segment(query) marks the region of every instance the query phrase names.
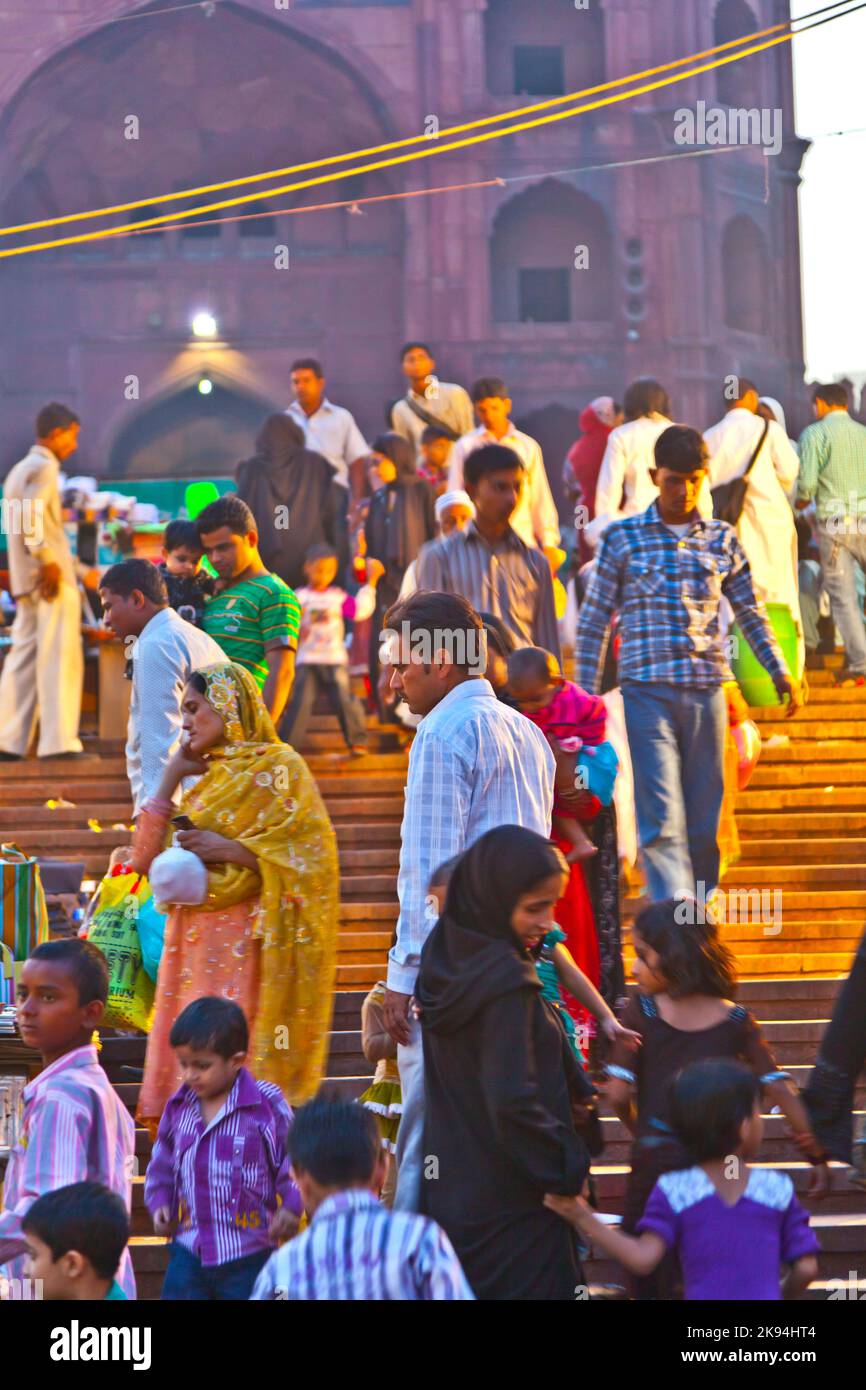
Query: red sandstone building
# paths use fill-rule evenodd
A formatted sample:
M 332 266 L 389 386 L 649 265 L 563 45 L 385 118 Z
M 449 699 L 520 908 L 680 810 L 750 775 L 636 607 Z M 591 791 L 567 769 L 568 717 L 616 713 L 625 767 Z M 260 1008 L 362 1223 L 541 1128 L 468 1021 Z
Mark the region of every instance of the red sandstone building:
M 351 407 L 369 438 L 383 426 L 386 403 L 401 393 L 398 345 L 416 336 L 432 343 L 444 380 L 499 373 L 511 384 L 518 419 L 541 438 L 554 476 L 583 404 L 603 391 L 620 396 L 628 379 L 652 372 L 669 387 L 676 416 L 704 427 L 719 415 L 722 378 L 745 372 L 802 418 L 802 352 L 797 185 L 805 143 L 794 134 L 790 45 L 782 45 L 746 61 L 530 133 L 249 205 L 267 217 L 76 246 L 0 261 L 0 475 L 24 450 L 35 410 L 49 398 L 68 401 L 84 419 L 79 471 L 130 477 L 226 473 L 247 452 L 260 416 L 289 402 L 289 363 L 310 353 L 326 362 L 330 398 Z M 146 198 L 154 200 L 136 218 L 191 205 L 160 202 L 170 192 L 387 142 L 513 108 L 643 70 L 787 18 L 786 0 L 573 0 L 290 0 L 231 0 L 161 16 L 120 20 L 151 8 L 117 0 L 32 0 L 5 22 L 0 52 L 0 226 Z M 781 109 L 783 140 L 778 155 L 757 147 L 616 169 L 586 168 L 684 152 L 675 139 L 677 110 L 705 106 Z M 292 216 L 284 208 L 493 179 L 503 185 Z M 196 342 L 189 325 L 198 310 L 217 319 L 217 339 Z M 207 397 L 196 388 L 203 374 L 215 383 Z

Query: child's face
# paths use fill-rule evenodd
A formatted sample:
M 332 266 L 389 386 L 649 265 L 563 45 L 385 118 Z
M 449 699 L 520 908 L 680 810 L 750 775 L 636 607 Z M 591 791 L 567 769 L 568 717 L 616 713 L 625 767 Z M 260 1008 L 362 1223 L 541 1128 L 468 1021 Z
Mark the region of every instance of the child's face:
M 396 466 L 392 460 L 385 455 L 374 453 L 371 457 L 368 469 L 371 485 L 375 488 L 390 484 L 396 479 L 397 473 Z
M 17 992 L 17 1024 L 25 1045 L 39 1050 L 47 1060 L 52 1060 L 90 1041 L 90 1036 L 101 1020 L 104 1009 L 102 1001 L 92 1001 L 84 1006 L 80 1003 L 77 983 L 65 963 L 34 958 L 25 962 Z
M 324 590 L 332 585 L 337 575 L 338 565 L 336 557 L 323 557 L 304 563 L 304 572 L 310 587 L 316 590 Z
M 181 1072 L 181 1079 L 201 1101 L 228 1094 L 239 1071 L 246 1061 L 246 1053 L 238 1053 L 229 1058 L 224 1058 L 219 1054 L 208 1049 L 195 1049 L 187 1045 L 181 1045 L 174 1050 Z
M 202 560 L 202 552 L 193 549 L 186 545 L 181 545 L 171 551 L 163 550 L 164 561 L 168 572 L 182 578 L 192 578 L 199 570 Z
M 440 437 L 429 442 L 421 444 L 421 451 L 424 462 L 432 471 L 444 471 L 447 465 L 452 443 L 449 439 Z
M 545 681 L 527 676 L 516 683 L 512 680 L 509 685 L 510 691 L 522 711 L 526 713 L 535 713 L 548 706 L 559 692 L 562 684 L 562 677 L 549 678 Z
M 48 1301 L 68 1301 L 76 1298 L 75 1265 L 84 1258 L 77 1252 L 69 1252 L 62 1255 L 55 1261 L 52 1250 L 35 1233 L 27 1231 L 24 1235 L 26 1246 L 26 1254 L 24 1271 L 25 1277 L 33 1281 L 42 1280 L 42 1298 Z
M 661 959 L 657 952 L 647 945 L 636 931 L 633 934 L 633 941 L 636 957 L 632 969 L 632 973 L 639 990 L 643 993 L 649 995 L 665 992 L 668 987 L 668 982 L 661 970 Z
M 562 895 L 565 887 L 565 878 L 557 873 L 540 881 L 528 892 L 520 897 L 512 914 L 511 921 L 512 929 L 526 947 L 535 946 L 550 929 L 553 922 L 553 910 L 556 903 Z

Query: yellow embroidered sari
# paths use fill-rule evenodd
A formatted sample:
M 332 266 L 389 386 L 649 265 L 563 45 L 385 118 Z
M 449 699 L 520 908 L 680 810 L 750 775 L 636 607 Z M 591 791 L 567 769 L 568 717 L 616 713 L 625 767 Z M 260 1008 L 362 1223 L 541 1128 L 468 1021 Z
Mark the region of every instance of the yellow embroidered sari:
M 249 1066 L 257 1078 L 279 1084 L 290 1104 L 300 1104 L 316 1092 L 325 1067 L 335 978 L 339 906 L 339 871 L 335 835 L 310 770 L 297 752 L 279 740 L 252 676 L 240 666 L 228 662 L 202 669 L 208 701 L 224 721 L 225 739 L 208 752 L 208 770 L 184 797 L 180 809 L 196 826 L 238 841 L 257 857 L 257 871 L 237 864 L 208 865 L 208 902 L 200 907 L 174 908 L 169 918 L 165 949 L 186 952 L 169 993 L 180 1008 L 190 1002 L 182 983 L 195 980 L 195 961 L 188 956 L 218 923 L 237 936 L 244 921 L 259 954 L 253 976 L 247 970 L 241 988 L 252 1024 Z M 166 819 L 145 808 L 143 818 L 158 835 L 154 850 L 163 847 Z M 152 1044 L 155 1055 L 163 1050 L 168 1038 L 158 1040 L 160 1006 L 161 964 Z M 140 1112 L 147 1119 L 155 1114 L 146 1069 Z M 243 955 L 241 940 L 231 950 Z

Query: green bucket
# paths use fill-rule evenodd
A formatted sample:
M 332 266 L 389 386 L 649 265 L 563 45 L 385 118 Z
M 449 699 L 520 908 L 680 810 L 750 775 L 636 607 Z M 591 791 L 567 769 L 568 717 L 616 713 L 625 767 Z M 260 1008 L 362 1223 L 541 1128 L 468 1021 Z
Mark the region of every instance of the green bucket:
M 735 622 L 730 629 L 729 636 L 732 670 L 745 700 L 751 707 L 771 707 L 779 704 L 773 681 L 755 656 L 739 625 Z M 791 611 L 787 605 L 778 603 L 766 603 L 767 617 L 790 672 L 799 680 L 798 633 Z

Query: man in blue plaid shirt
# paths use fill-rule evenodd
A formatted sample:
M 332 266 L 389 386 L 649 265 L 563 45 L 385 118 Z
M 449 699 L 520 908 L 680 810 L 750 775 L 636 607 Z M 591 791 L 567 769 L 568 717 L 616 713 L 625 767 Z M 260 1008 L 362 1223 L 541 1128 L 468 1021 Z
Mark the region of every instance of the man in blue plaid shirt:
M 621 637 L 619 672 L 634 779 L 638 829 L 650 896 L 654 901 L 716 888 L 719 874 L 718 827 L 723 794 L 723 760 L 727 713 L 722 683 L 733 679 L 719 622 L 720 599 L 727 598 L 753 652 L 770 675 L 789 716 L 799 707 L 799 695 L 753 587 L 747 559 L 733 527 L 717 519 L 702 520 L 696 501 L 706 475 L 707 447 L 698 430 L 673 424 L 658 437 L 652 478 L 660 494 L 646 511 L 613 524 L 605 533 L 579 618 L 577 641 L 577 682 L 588 691 L 598 693 L 612 615 L 618 612 Z

